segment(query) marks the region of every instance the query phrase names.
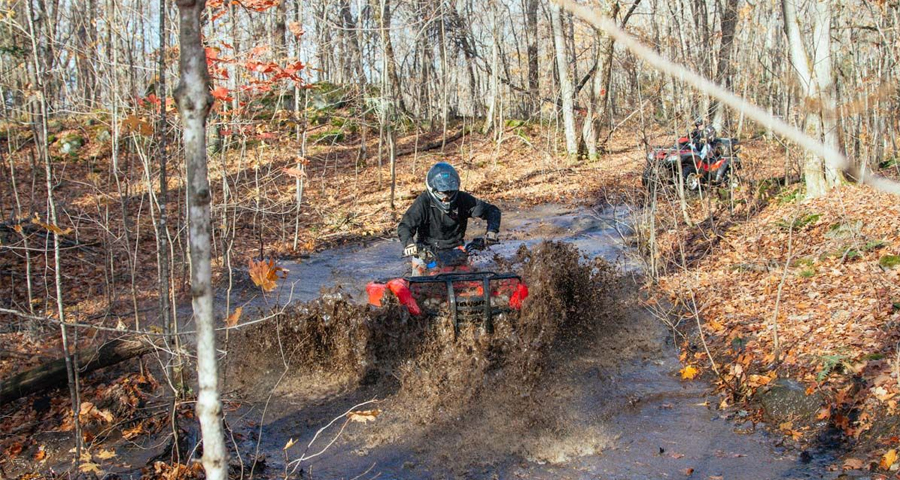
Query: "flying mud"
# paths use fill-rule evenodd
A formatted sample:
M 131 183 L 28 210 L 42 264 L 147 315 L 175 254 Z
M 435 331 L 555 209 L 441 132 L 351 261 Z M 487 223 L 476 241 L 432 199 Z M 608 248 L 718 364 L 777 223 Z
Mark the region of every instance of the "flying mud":
M 441 456 L 451 452 L 455 460 L 444 467 L 465 468 L 472 463 L 490 463 L 510 455 L 541 461 L 561 461 L 573 455 L 593 453 L 604 444 L 603 436 L 587 430 L 573 442 L 570 427 L 554 406 L 545 404 L 535 392 L 547 380 L 544 373 L 554 348 L 566 348 L 597 335 L 618 330 L 615 324 L 621 321 L 613 292 L 617 282 L 613 268 L 601 259 L 586 259 L 570 243 L 544 242 L 529 250 L 522 247 L 506 266 L 520 272 L 532 290 L 519 316 L 501 318 L 493 335 L 488 335 L 476 324 L 464 324 L 456 341 L 446 318 L 412 318 L 405 309 L 392 302 L 379 309 L 353 303 L 342 293 L 331 293 L 314 302 L 292 306 L 272 321 L 244 331 L 230 350 L 242 352 L 229 366 L 229 383 L 248 399 L 262 400 L 274 391 L 281 396 L 329 398 L 321 389 L 324 384 L 332 385 L 330 395 L 368 385 L 380 397 L 383 413 L 375 424 L 348 434 L 347 438 L 365 449 L 417 439 L 418 452 Z M 570 438 L 571 451 L 545 451 L 547 434 Z

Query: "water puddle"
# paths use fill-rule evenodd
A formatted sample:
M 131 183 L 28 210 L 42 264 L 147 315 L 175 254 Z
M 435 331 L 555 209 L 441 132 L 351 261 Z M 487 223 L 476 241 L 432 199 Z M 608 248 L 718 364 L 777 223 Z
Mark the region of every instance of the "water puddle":
M 305 302 L 318 298 L 324 290 L 337 285 L 342 286 L 344 293 L 363 301 L 362 291 L 370 280 L 393 278 L 409 274 L 409 261 L 401 256 L 402 247 L 397 239 L 381 239 L 367 244 L 337 248 L 317 253 L 306 259 L 278 261 L 279 265 L 289 271 L 275 290 L 263 296 L 256 288 L 236 288 L 232 294 L 231 305 L 266 308 L 285 305 L 295 302 Z M 600 257 L 621 263 L 624 269 L 636 269 L 635 265 L 627 262 L 622 236 L 630 232 L 626 222 L 627 208 L 623 207 L 598 212 L 553 204 L 528 209 L 504 211 L 501 237 L 503 241 L 474 259 L 473 264 L 479 267 L 488 267 L 494 254 L 509 258 L 523 245 L 531 247 L 545 240 L 563 240 L 573 244 L 589 257 Z M 469 227 L 470 236 L 484 231 L 484 222 L 474 218 Z M 216 305 L 225 305 L 226 290 L 218 289 Z
M 400 374 L 360 384 L 339 376 L 311 372 L 304 378 L 287 379 L 277 367 L 258 375 L 267 379 L 241 407 L 225 415 L 243 457 L 233 467 L 264 478 L 302 472 L 321 478 L 601 478 L 700 478 L 705 479 L 822 478 L 821 466 L 800 463 L 795 454 L 779 451 L 761 429 L 736 434 L 737 425 L 723 418 L 708 384 L 701 381 L 685 382 L 678 377 L 678 353 L 665 326 L 639 307 L 632 284 L 619 289 L 620 311 L 605 313 L 616 320 L 608 330 L 590 329 L 555 340 L 537 386 L 511 400 L 508 393 L 485 392 L 461 408 L 447 408 L 444 417 L 433 423 L 416 414 L 416 392 L 400 392 Z M 522 244 L 529 246 L 553 239 L 572 243 L 589 258 L 599 257 L 616 264 L 620 272 L 637 270 L 637 265 L 629 260 L 623 235 L 628 235 L 625 207 L 600 212 L 549 205 L 526 210 L 504 212 L 504 239 L 491 253 L 510 258 Z M 279 290 L 266 298 L 238 292 L 232 304 L 248 302 L 261 307 L 315 299 L 323 289 L 339 284 L 360 303 L 365 282 L 403 275 L 407 267 L 398 241 L 380 240 L 367 245 L 330 250 L 297 262 L 282 262 L 290 271 Z M 317 435 L 318 431 L 356 405 L 361 409 L 377 408 L 384 412 L 371 423 L 338 421 Z M 295 469 L 293 459 L 323 451 Z M 484 388 L 491 389 L 490 369 L 485 374 Z M 483 225 L 470 225 L 470 232 L 482 231 Z M 487 255 L 476 264 L 489 267 Z M 297 442 L 285 455 L 284 445 Z

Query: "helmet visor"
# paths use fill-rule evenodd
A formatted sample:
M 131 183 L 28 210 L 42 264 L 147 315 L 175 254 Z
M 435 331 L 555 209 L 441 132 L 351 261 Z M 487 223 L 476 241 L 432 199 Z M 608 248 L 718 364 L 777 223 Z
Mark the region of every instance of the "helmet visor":
M 439 201 L 447 203 L 452 201 L 455 197 L 458 191 L 455 190 L 449 190 L 445 191 L 434 191 L 435 196 Z

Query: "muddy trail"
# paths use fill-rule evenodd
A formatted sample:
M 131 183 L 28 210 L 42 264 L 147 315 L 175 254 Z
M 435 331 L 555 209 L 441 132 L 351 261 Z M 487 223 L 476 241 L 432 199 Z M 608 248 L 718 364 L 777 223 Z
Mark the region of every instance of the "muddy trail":
M 551 206 L 507 216 L 505 224 L 512 237 L 480 263 L 521 272 L 532 293 L 519 317 L 501 319 L 490 337 L 473 325 L 465 326 L 455 341 L 446 321 L 416 319 L 394 303 L 376 310 L 361 304 L 361 286 L 370 279 L 403 273 L 398 244 L 389 241 L 327 253 L 315 260 L 292 266 L 289 281 L 305 277 L 322 287 L 337 281 L 345 285 L 312 301 L 290 304 L 271 321 L 246 329 L 230 339 L 225 398 L 231 399 L 225 420 L 233 435 L 233 473 L 261 477 L 358 478 L 822 478 L 823 465 L 799 461 L 796 452 L 781 451 L 761 428 L 753 429 L 725 419 L 707 383 L 680 381 L 678 351 L 666 326 L 641 308 L 637 286 L 628 272 L 636 268 L 622 257 L 626 250 L 621 239 L 623 211 L 570 211 Z M 314 298 L 313 285 L 293 285 L 292 300 Z M 349 421 L 347 411 L 365 412 Z

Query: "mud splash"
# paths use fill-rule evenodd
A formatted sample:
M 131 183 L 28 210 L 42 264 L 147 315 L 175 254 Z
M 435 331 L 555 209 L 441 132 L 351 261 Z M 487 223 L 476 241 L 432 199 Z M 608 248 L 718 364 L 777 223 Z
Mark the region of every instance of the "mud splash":
M 455 342 L 442 319 L 421 322 L 393 303 L 375 311 L 334 290 L 315 302 L 293 307 L 273 321 L 232 338 L 228 382 L 226 398 L 246 398 L 242 407 L 225 415 L 236 434 L 235 454 L 240 452 L 243 472 L 254 468 L 254 476 L 283 478 L 283 465 L 298 456 L 297 447 L 284 454 L 285 443 L 296 441 L 302 451 L 319 429 L 355 405 L 373 400 L 382 413 L 373 424 L 350 424 L 326 452 L 303 466 L 312 478 L 676 478 L 693 469 L 693 478 L 823 478 L 823 466 L 801 462 L 795 453 L 772 447 L 776 443 L 759 430 L 731 423 L 726 414 L 708 406 L 719 404 L 704 381 L 682 382 L 678 375 L 678 350 L 664 324 L 645 311 L 628 263 L 617 262 L 618 277 L 601 257 L 614 262 L 626 249 L 619 240 L 617 211 L 601 213 L 533 211 L 512 217 L 515 242 L 505 242 L 493 250 L 502 258 L 484 259 L 521 272 L 532 290 L 524 313 L 513 322 L 500 320 L 492 337 L 469 325 Z M 377 259 L 380 270 L 403 268 L 398 259 L 385 254 Z M 566 243 L 540 242 L 545 234 Z M 377 244 L 356 254 L 361 256 L 385 245 Z M 340 424 L 325 434 L 329 442 Z M 352 269 L 346 261 L 334 269 Z M 368 271 L 356 277 L 372 278 Z
M 432 433 L 423 444 L 436 451 L 456 452 L 460 469 L 474 459 L 489 462 L 511 454 L 543 461 L 563 461 L 573 455 L 595 453 L 604 440 L 600 438 L 580 438 L 569 452 L 541 451 L 546 434 L 562 434 L 565 429 L 545 405 L 537 404 L 533 391 L 540 384 L 552 347 L 596 331 L 602 324 L 616 321 L 602 312 L 616 312 L 611 291 L 616 274 L 603 259 L 587 260 L 570 243 L 544 242 L 531 249 L 521 248 L 509 266 L 519 271 L 532 290 L 521 315 L 498 320 L 494 335 L 486 335 L 477 325 L 465 324 L 455 342 L 446 319 L 417 319 L 392 302 L 379 310 L 354 304 L 341 294 L 331 294 L 311 303 L 291 307 L 272 322 L 244 331 L 232 349 L 243 353 L 230 365 L 242 394 L 251 397 L 277 389 L 282 393 L 300 388 L 308 392 L 312 383 L 329 383 L 334 391 L 357 385 L 381 385 L 388 401 L 378 428 L 366 433 L 348 435 L 367 449 L 420 437 L 424 425 Z M 460 418 L 471 418 L 473 411 L 479 411 L 480 424 L 460 429 Z

